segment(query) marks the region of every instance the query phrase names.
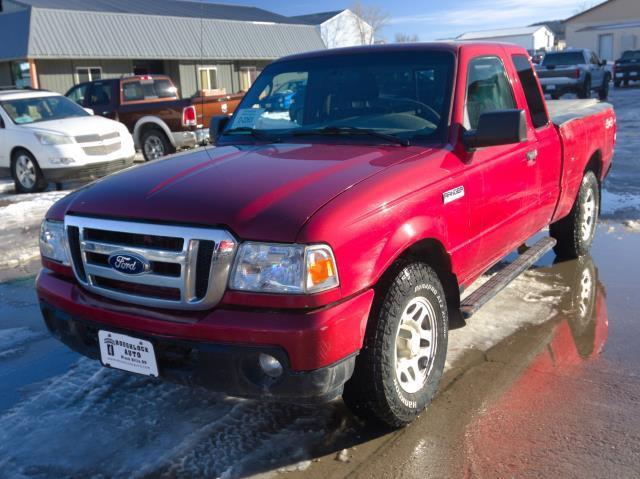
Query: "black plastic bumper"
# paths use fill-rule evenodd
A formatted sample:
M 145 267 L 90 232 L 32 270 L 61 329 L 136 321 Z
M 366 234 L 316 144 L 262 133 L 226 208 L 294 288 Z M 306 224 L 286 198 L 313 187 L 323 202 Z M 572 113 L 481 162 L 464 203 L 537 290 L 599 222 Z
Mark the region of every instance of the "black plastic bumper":
M 160 378 L 185 385 L 201 386 L 233 396 L 307 404 L 328 402 L 342 394 L 344 383 L 351 377 L 355 363 L 355 355 L 332 365 L 312 371 L 298 372 L 291 370 L 286 352 L 282 348 L 219 344 L 180 340 L 113 328 L 72 316 L 42 301 L 41 308 L 47 327 L 54 336 L 78 353 L 93 359 L 100 359 L 98 333 L 100 329 L 123 334 L 149 341 L 154 345 Z M 258 361 L 259 353 L 266 353 L 278 359 L 283 367 L 283 374 L 275 379 L 263 373 Z
M 58 182 L 97 179 L 131 166 L 134 161 L 134 157 L 117 160 L 92 164 L 83 166 L 75 167 L 47 168 L 42 170 L 45 180 L 51 182 Z

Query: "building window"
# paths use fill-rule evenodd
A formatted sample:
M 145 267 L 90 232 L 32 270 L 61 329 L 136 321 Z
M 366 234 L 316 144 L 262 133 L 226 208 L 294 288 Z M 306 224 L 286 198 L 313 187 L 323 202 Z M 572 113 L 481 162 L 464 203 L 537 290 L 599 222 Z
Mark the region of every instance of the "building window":
M 23 88 L 32 87 L 32 81 L 31 77 L 30 66 L 28 62 L 11 62 L 11 71 L 13 84 L 18 88 Z
M 77 83 L 81 83 L 89 81 L 93 81 L 102 79 L 102 71 L 101 67 L 76 67 L 76 77 Z
M 257 71 L 256 67 L 250 66 L 252 67 L 240 67 L 240 91 L 248 91 L 251 86 L 257 77 Z
M 198 68 L 200 85 L 199 86 L 199 90 L 214 90 L 218 88 L 217 79 L 217 67 L 212 67 L 207 66 Z

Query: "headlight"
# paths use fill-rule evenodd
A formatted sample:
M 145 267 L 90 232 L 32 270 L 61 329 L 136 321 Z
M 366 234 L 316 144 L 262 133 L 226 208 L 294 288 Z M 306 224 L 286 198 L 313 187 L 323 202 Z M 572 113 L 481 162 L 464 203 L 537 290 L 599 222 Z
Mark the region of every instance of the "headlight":
M 69 265 L 69 261 L 67 256 L 66 237 L 63 223 L 58 221 L 44 220 L 41 225 L 40 239 L 39 242 L 41 255 L 46 258 L 59 262 L 66 265 Z
M 41 144 L 46 145 L 57 145 L 68 144 L 73 143 L 73 139 L 65 135 L 50 133 L 38 132 L 34 132 L 35 136 L 37 137 Z
M 331 248 L 326 245 L 313 245 L 309 246 L 301 245 L 275 244 L 246 242 L 240 246 L 230 284 L 231 289 L 247 291 L 273 293 L 291 293 L 296 294 L 320 292 L 338 286 L 339 282 L 334 258 Z

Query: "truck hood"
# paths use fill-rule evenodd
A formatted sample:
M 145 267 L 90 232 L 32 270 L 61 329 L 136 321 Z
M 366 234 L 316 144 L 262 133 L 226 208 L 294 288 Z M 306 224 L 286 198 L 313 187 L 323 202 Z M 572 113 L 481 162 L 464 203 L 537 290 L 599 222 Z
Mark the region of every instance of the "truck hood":
M 172 157 L 132 168 L 99 181 L 73 195 L 50 214 L 58 217 L 67 213 L 125 219 L 225 227 L 242 239 L 293 242 L 302 226 L 314 212 L 346 189 L 367 178 L 401 161 L 426 152 L 425 147 L 376 146 L 320 144 L 272 144 L 262 145 L 213 147 Z

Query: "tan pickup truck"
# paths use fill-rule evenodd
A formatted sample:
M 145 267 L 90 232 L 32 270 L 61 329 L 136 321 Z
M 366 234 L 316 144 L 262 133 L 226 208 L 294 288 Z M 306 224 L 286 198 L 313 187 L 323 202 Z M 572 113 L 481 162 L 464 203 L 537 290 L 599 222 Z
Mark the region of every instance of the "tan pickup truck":
M 95 114 L 119 121 L 126 125 L 133 136 L 136 148 L 142 151 L 145 160 L 152 160 L 174 152 L 179 149 L 191 148 L 208 142 L 209 122 L 213 116 L 232 114 L 243 95 L 242 93 L 229 95 L 220 90 L 213 92 L 200 92 L 196 97 L 181 99 L 175 86 L 168 76 L 160 75 L 129 76 L 118 79 L 108 79 L 82 83 L 73 87 L 65 95 L 85 108 L 92 109 Z

